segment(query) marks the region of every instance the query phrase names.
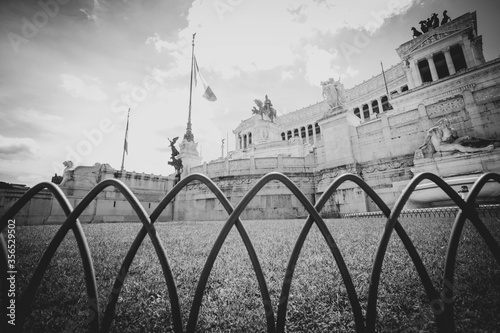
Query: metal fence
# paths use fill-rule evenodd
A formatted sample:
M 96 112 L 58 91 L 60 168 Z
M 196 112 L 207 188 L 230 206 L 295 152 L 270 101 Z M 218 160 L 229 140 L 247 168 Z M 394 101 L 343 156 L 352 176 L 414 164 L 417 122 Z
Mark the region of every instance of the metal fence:
M 391 210 L 369 185 L 356 175 L 344 174 L 335 179 L 314 206 L 291 180 L 281 173 L 269 173 L 261 178 L 234 208 L 218 187 L 206 175 L 192 174 L 181 180 L 163 199 L 155 210 L 149 216 L 130 189 L 119 180 L 107 179 L 97 184 L 74 209 L 58 186 L 48 182 L 41 183 L 28 190 L 0 219 L 0 231 L 7 231 L 7 238 L 0 236 L 0 265 L 2 302 L 1 317 L 6 318 L 9 299 L 7 278 L 12 268 L 9 263 L 9 222 L 33 196 L 44 189 L 48 189 L 58 201 L 67 217 L 53 238 L 42 257 L 27 287 L 21 296 L 17 311 L 16 326 L 21 327 L 30 313 L 35 293 L 57 249 L 69 231 L 73 230 L 83 264 L 90 315 L 89 322 L 91 332 L 109 332 L 119 295 L 133 259 L 146 236 L 150 238 L 159 260 L 169 295 L 174 332 L 184 332 L 177 289 L 165 252 L 155 228 L 154 223 L 160 214 L 182 189 L 195 180 L 202 182 L 214 193 L 229 215 L 207 258 L 197 285 L 185 331 L 190 333 L 195 331 L 205 289 L 215 261 L 231 229 L 236 227 L 249 255 L 259 286 L 268 332 L 284 332 L 290 289 L 297 261 L 303 245 L 313 224 L 317 225 L 338 267 L 348 295 L 357 332 L 375 332 L 378 292 L 383 262 L 391 235 L 395 231 L 404 245 L 417 271 L 428 298 L 440 332 L 455 332 L 453 303 L 455 262 L 460 238 L 466 219 L 470 220 L 491 251 L 496 261 L 500 266 L 500 246 L 482 221 L 474 202 L 483 186 L 490 180 L 500 183 L 500 175 L 493 173 L 485 174 L 477 180 L 465 201 L 442 178 L 430 173 L 423 173 L 415 176 L 403 191 Z M 308 212 L 303 228 L 290 256 L 286 272 L 283 278 L 280 300 L 275 317 L 266 281 L 256 253 L 239 217 L 252 199 L 264 185 L 275 180 L 282 182 L 302 204 Z M 354 182 L 373 200 L 387 220 L 373 261 L 365 317 L 363 315 L 359 299 L 349 272 L 334 238 L 320 215 L 322 208 L 338 187 L 346 181 Z M 95 274 L 88 244 L 78 217 L 97 195 L 110 186 L 119 190 L 130 204 L 143 224 L 124 259 L 118 272 L 104 312 L 99 309 Z M 416 186 L 424 180 L 430 180 L 440 187 L 458 206 L 443 213 L 456 215 L 445 258 L 445 266 L 440 288 L 434 286 L 417 250 L 398 219 L 403 212 L 403 208 Z M 410 214 L 428 214 L 429 210 L 413 210 Z
M 414 209 L 410 209 L 402 210 L 399 215 L 401 217 L 456 217 L 461 210 L 459 206 L 451 206 L 447 207 L 422 208 Z M 486 217 L 500 217 L 500 204 L 490 204 L 486 205 L 476 205 L 476 211 L 479 216 Z M 375 218 L 379 217 L 380 218 L 385 216 L 382 211 L 375 211 L 373 212 L 351 213 L 338 214 L 342 218 L 357 218 L 362 217 L 368 218 L 372 217 Z

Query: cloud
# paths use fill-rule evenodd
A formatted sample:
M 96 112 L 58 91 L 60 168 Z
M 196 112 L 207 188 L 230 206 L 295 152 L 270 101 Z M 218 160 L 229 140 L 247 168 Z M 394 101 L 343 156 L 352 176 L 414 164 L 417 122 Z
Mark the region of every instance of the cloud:
M 329 52 L 323 49 L 319 49 L 318 47 L 314 46 L 307 46 L 305 50 L 306 66 L 306 71 L 305 76 L 309 84 L 315 86 L 319 86 L 320 82 L 326 78 L 324 77 L 336 77 L 340 75 L 338 68 L 334 67 L 333 62 L 337 55 Z
M 96 101 L 98 102 L 107 100 L 108 96 L 102 90 L 99 84 L 87 84 L 81 79 L 75 76 L 67 74 L 60 74 L 62 82 L 60 86 L 67 91 L 74 97 L 81 97 L 87 100 L 92 101 Z M 98 78 L 93 80 L 98 82 Z
M 350 66 L 348 66 L 345 72 L 345 77 L 349 77 L 351 78 L 355 77 L 359 74 L 359 70 L 354 69 Z
M 294 51 L 312 47 L 314 39 L 320 34 L 334 34 L 344 28 L 364 29 L 371 33 L 382 27 L 386 19 L 406 11 L 415 0 L 400 0 L 396 1 L 378 0 L 371 1 L 361 0 L 352 0 L 348 2 L 335 2 L 331 0 L 312 1 L 308 0 L 242 1 L 223 1 L 209 1 L 195 0 L 187 16 L 188 26 L 182 30 L 177 35 L 162 39 L 157 33 L 147 38 L 146 44 L 154 46 L 157 51 L 167 53 L 172 59 L 169 72 L 173 77 L 189 74 L 192 34 L 196 31 L 195 50 L 201 68 L 218 73 L 225 79 L 240 76 L 242 72 L 251 72 L 281 68 L 292 65 L 297 61 L 320 57 L 324 66 L 328 51 L 324 50 L 314 55 Z M 309 82 L 318 82 L 318 75 L 309 68 Z M 330 69 L 322 67 L 323 71 Z
M 15 138 L 5 137 L 0 134 L 0 159 L 7 159 L 23 157 L 34 157 L 38 154 L 39 150 L 39 146 L 33 139 L 29 138 Z
M 154 35 L 147 38 L 146 41 L 146 45 L 154 45 L 155 49 L 159 52 L 161 52 L 165 50 L 169 50 L 169 51 L 178 49 L 179 45 L 175 43 L 169 42 L 161 39 L 158 33 L 155 33 Z
M 292 80 L 294 77 L 293 71 L 287 70 L 289 71 L 283 71 L 281 74 L 281 80 L 283 81 L 288 80 Z

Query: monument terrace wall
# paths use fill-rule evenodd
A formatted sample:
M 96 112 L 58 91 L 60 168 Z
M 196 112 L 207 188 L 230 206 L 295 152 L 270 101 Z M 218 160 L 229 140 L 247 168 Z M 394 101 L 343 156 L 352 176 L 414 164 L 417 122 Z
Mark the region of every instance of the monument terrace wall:
M 273 157 L 257 157 L 251 156 L 246 159 L 240 159 L 230 160 L 228 159 L 213 161 L 190 169 L 190 173 L 201 173 L 211 178 L 215 177 L 228 176 L 261 175 L 269 172 L 278 171 L 286 174 L 299 172 L 300 173 L 307 172 L 305 173 L 314 172 L 315 163 L 314 156 L 310 154 L 304 157 L 291 157 L 280 155 Z
M 299 201 L 285 185 L 277 181 L 272 181 L 264 186 L 252 200 L 242 214 L 241 219 L 282 219 L 305 218 L 308 214 Z M 228 214 L 215 196 L 204 184 L 196 182 L 190 184 L 177 195 L 174 205 L 174 220 L 185 221 L 196 221 L 227 220 Z M 212 181 L 218 186 L 231 203 L 235 207 L 247 193 L 258 181 L 264 174 L 232 176 L 211 177 Z M 310 201 L 314 202 L 315 191 L 314 178 L 313 174 L 304 172 L 286 174 L 300 189 Z
M 22 208 L 16 216 L 16 223 L 19 225 L 29 225 L 44 224 L 52 213 L 52 204 L 53 198 L 51 193 L 47 191 L 43 191 L 39 193 Z M 0 216 L 4 215 L 8 209 L 18 201 L 29 188 L 23 185 L 14 184 L 0 183 Z
M 314 155 L 310 154 L 305 157 L 290 157 L 279 155 L 275 157 L 257 158 L 251 156 L 247 159 L 230 160 L 226 159 L 191 168 L 191 173 L 201 173 L 211 178 L 219 187 L 234 207 L 263 175 L 275 171 L 284 173 L 303 191 L 310 200 L 314 200 L 315 192 L 314 177 L 313 173 L 315 165 Z M 282 219 L 303 217 L 307 215 L 306 211 L 298 201 L 284 185 L 278 182 L 272 182 L 264 187 L 255 197 L 241 216 L 246 219 Z M 202 220 L 225 220 L 228 215 L 216 197 L 202 183 L 196 183 L 188 186 L 179 195 L 176 199 L 174 209 L 174 219 L 191 221 Z
M 113 178 L 122 181 L 130 188 L 149 214 L 155 209 L 160 201 L 173 186 L 174 177 L 123 171 L 118 171 L 106 164 L 97 163 L 93 166 L 79 166 L 72 170 L 70 179 L 60 188 L 66 194 L 71 205 L 75 207 L 96 184 L 105 179 Z M 84 223 L 111 222 L 139 222 L 136 214 L 120 192 L 112 187 L 108 187 L 97 196 L 78 218 Z M 57 224 L 65 222 L 66 216 L 58 203 L 47 190 L 34 197 L 21 211 L 16 220 L 19 225 L 28 224 L 32 225 L 43 224 Z M 11 186 L 0 187 L 0 215 L 6 212 L 29 188 L 22 186 Z M 159 218 L 159 221 L 172 221 L 173 214 L 171 205 L 168 205 Z

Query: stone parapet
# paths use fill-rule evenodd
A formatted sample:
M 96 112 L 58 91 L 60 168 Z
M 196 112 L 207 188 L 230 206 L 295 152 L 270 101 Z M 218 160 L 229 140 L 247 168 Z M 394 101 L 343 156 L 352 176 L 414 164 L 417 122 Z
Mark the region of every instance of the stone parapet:
M 250 158 L 233 160 L 226 159 L 217 161 L 191 168 L 191 173 L 201 173 L 211 178 L 213 177 L 230 176 L 253 175 L 262 175 L 269 172 L 278 171 L 285 173 L 308 172 L 313 172 L 315 167 L 314 155 L 308 155 L 304 157 L 290 157 L 279 155 L 275 157 L 268 157 L 256 158 L 252 156 Z

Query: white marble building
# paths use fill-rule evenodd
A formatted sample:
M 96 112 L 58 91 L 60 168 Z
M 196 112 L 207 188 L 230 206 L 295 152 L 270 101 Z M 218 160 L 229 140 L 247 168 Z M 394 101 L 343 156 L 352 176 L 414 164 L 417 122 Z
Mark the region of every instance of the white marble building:
M 183 177 L 191 173 L 201 173 L 209 176 L 235 206 L 261 176 L 272 171 L 279 171 L 290 177 L 313 203 L 339 174 L 348 172 L 360 175 L 390 207 L 399 196 L 403 188 L 416 173 L 429 171 L 448 179 L 460 189 L 460 179 L 473 179 L 486 172 L 500 172 L 500 148 L 485 152 L 463 153 L 450 152 L 433 154 L 419 149 L 429 130 L 442 118 L 448 119 L 459 135 L 500 140 L 500 58 L 485 62 L 482 50 L 482 39 L 477 30 L 476 12 L 465 14 L 401 45 L 396 50 L 402 61 L 378 75 L 349 89 L 331 79 L 322 83 L 325 100 L 279 117 L 273 120 L 256 115 L 244 120 L 234 131 L 236 146 L 225 158 L 199 165 L 200 158 L 195 146 L 179 146 L 184 166 Z M 74 173 L 80 177 L 69 181 L 63 188 L 75 205 L 94 184 L 84 179 L 118 178 L 130 185 L 149 212 L 174 185 L 174 175 L 168 177 L 122 172 L 107 167 L 87 174 L 83 167 L 76 168 Z M 161 216 L 162 220 L 209 220 L 226 219 L 227 215 L 222 206 L 205 186 L 195 182 L 180 192 L 174 203 Z M 307 215 L 296 199 L 285 186 L 273 182 L 262 189 L 241 217 L 250 219 L 303 217 Z M 341 213 L 374 211 L 378 209 L 365 193 L 353 184 L 344 183 L 323 209 L 324 216 L 335 216 Z M 100 195 L 91 208 L 87 209 L 83 221 L 134 221 L 134 215 L 119 193 L 111 190 Z M 28 221 L 60 222 L 63 218 L 52 198 L 41 195 L 40 199 L 22 212 Z M 409 204 L 408 208 L 450 204 L 422 190 Z M 4 203 L 0 213 L 21 193 L 21 189 L 0 189 Z M 500 190 L 492 189 L 488 197 L 481 200 L 499 202 Z

